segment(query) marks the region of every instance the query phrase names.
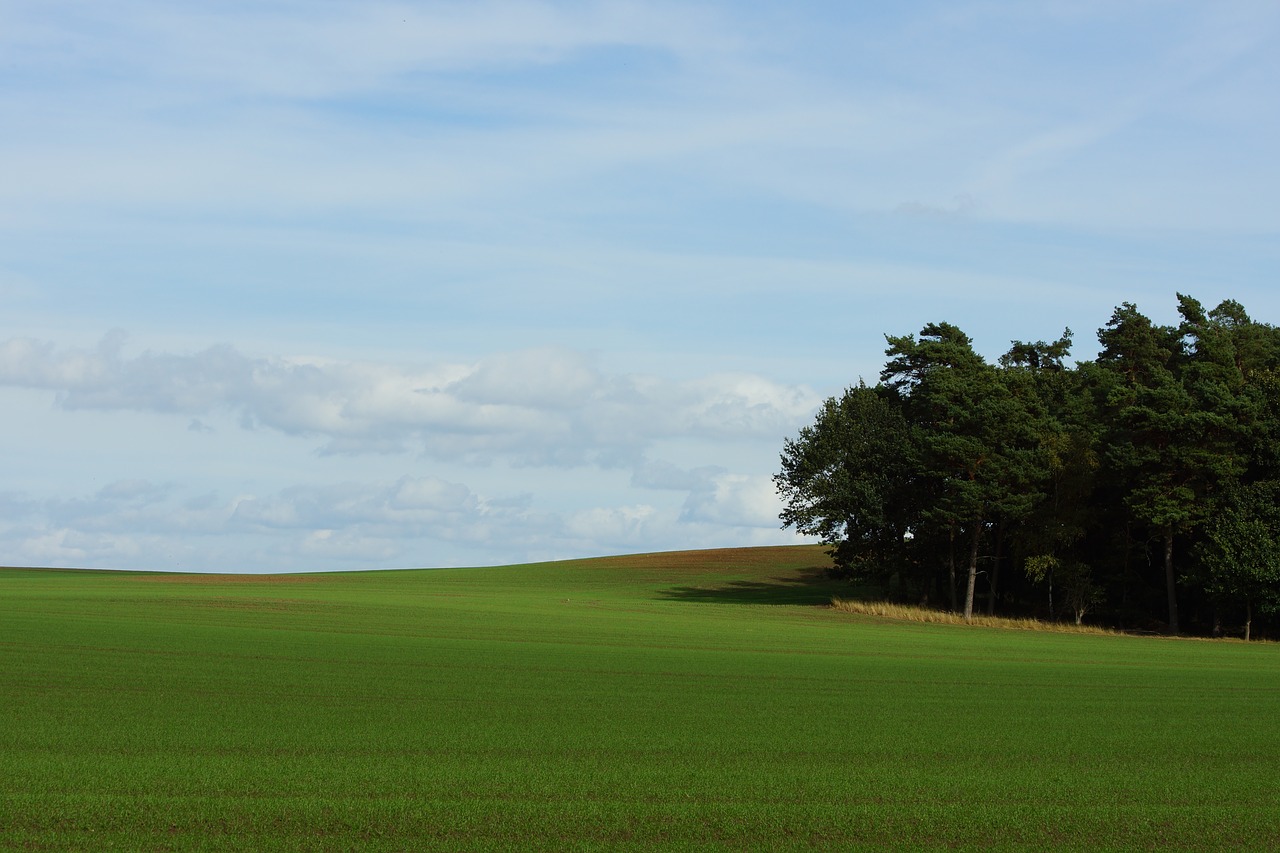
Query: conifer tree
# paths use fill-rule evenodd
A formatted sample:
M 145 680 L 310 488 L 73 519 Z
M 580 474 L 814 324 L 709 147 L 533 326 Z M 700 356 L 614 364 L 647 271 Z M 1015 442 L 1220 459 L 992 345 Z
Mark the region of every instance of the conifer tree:
M 1179 325 L 1156 325 L 1131 303 L 1120 304 L 1097 336 L 1103 348 L 1096 361 L 1068 366 L 1070 330 L 1056 341 L 1014 342 L 996 366 L 984 361 L 962 330 L 948 323 L 927 324 L 917 335 L 887 336 L 886 363 L 875 389 L 862 384 L 825 403 L 813 424 L 784 445 L 781 472 L 773 478 L 786 505 L 780 517 L 786 525 L 827 541 L 838 568 L 851 577 L 932 589 L 942 569 L 952 608 L 971 619 L 981 566 L 987 566 L 988 612 L 999 602 L 1026 608 L 1025 581 L 1054 582 L 1078 621 L 1094 607 L 1113 618 L 1153 616 L 1135 608 L 1132 566 L 1159 565 L 1165 623 L 1172 634 L 1181 631 L 1180 596 L 1193 625 L 1207 602 L 1244 607 L 1247 615 L 1280 607 L 1280 350 L 1280 329 L 1253 321 L 1239 304 L 1228 299 L 1207 313 L 1198 301 L 1178 295 Z M 1153 540 L 1160 544 L 1154 562 L 1149 551 Z
M 1033 504 L 1028 487 L 1034 479 L 1034 426 L 1027 406 L 1013 394 L 997 370 L 976 353 L 968 336 L 949 323 L 926 325 L 919 336 L 889 337 L 888 360 L 880 379 L 905 397 L 905 408 L 920 450 L 923 478 L 935 483 L 937 499 L 922 512 L 922 519 L 953 531 L 949 539 L 953 544 L 958 532 L 967 538 L 967 570 L 963 609 L 966 621 L 972 617 L 981 542 L 988 524 L 999 518 L 1021 518 Z M 955 550 L 948 555 L 950 586 L 955 590 Z
M 1116 309 L 1110 322 L 1097 334 L 1103 347 L 1098 364 L 1120 378 L 1113 386 L 1108 400 L 1111 417 L 1106 453 L 1124 485 L 1124 503 L 1133 516 L 1156 531 L 1163 543 L 1163 561 L 1169 632 L 1177 635 L 1179 628 L 1174 559 L 1174 535 L 1190 526 L 1196 513 L 1195 473 L 1189 457 L 1196 451 L 1188 433 L 1192 402 L 1173 370 L 1180 342 L 1176 328 L 1155 325 L 1129 302 Z

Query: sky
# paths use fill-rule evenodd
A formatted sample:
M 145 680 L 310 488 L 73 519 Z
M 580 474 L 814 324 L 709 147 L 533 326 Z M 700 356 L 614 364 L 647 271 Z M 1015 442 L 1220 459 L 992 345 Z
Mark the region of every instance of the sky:
M 1096 330 L 1127 300 L 1161 323 L 1175 320 L 1176 294 L 1241 301 L 1255 319 L 1280 324 L 1280 6 L 1271 0 L 837 2 L 468 0 L 464 2 L 0 0 L 0 564 L 246 573 L 478 565 L 677 549 L 791 543 L 771 481 L 784 440 L 811 421 L 820 401 L 880 372 L 887 334 L 903 335 L 940 320 L 960 326 L 992 361 L 1017 340 L 1052 340 L 1071 327 L 1079 360 L 1096 354 Z

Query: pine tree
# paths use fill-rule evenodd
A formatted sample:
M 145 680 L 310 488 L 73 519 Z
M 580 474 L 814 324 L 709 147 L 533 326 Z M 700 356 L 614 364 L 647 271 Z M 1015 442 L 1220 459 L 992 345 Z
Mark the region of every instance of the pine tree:
M 889 337 L 888 362 L 880 378 L 905 398 L 905 409 L 921 454 L 922 478 L 933 485 L 931 504 L 922 509 L 922 520 L 949 530 L 948 564 L 953 610 L 957 606 L 954 544 L 958 533 L 967 537 L 967 573 L 963 609 L 966 620 L 972 618 L 980 549 L 988 525 L 998 519 L 1017 519 L 1028 513 L 1033 503 L 1028 487 L 1035 479 L 1035 426 L 1028 406 L 1014 394 L 999 372 L 974 351 L 970 338 L 953 325 L 943 323 L 926 325 L 919 336 Z

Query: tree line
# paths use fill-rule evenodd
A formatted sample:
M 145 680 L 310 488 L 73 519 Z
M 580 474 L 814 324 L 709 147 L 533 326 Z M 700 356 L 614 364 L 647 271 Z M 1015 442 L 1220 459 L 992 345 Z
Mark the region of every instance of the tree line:
M 1280 328 L 1252 320 L 1240 304 L 1229 299 L 1207 312 L 1199 301 L 1179 293 L 1177 325 L 1157 325 L 1130 303 L 1121 304 L 1098 334 L 1101 350 L 1095 360 L 1067 363 L 1073 338 L 1069 329 L 1056 341 L 1017 342 L 993 365 L 977 354 L 968 335 L 949 323 L 930 323 L 917 335 L 887 336 L 886 362 L 875 387 L 861 383 L 824 402 L 813 423 L 785 442 L 775 483 L 784 503 L 782 524 L 829 544 L 836 572 L 893 597 L 949 608 L 970 618 L 978 606 L 989 612 L 1093 620 L 1127 629 L 1217 634 L 1238 627 L 1248 640 L 1256 621 L 1280 610 Z

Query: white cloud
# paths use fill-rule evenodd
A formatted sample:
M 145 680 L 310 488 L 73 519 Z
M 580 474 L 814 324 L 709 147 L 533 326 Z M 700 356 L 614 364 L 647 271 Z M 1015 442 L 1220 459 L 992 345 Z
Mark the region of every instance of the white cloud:
M 529 495 L 483 495 L 460 483 L 430 476 L 374 481 L 294 486 L 265 494 L 222 498 L 212 492 L 187 496 L 182 490 L 129 481 L 111 483 L 86 498 L 35 500 L 10 495 L 5 498 L 6 519 L 0 523 L 0 544 L 12 564 L 209 571 L 285 571 L 495 563 L 738 544 L 783 544 L 797 540 L 761 514 L 777 510 L 759 494 L 760 478 L 720 474 L 689 496 L 684 511 L 643 502 L 556 509 L 539 508 Z
M 722 526 L 777 529 L 782 505 L 770 476 L 723 473 L 713 477 L 707 488 L 691 492 L 686 502 L 682 515 L 683 520 L 701 522 Z
M 171 489 L 142 479 L 133 479 L 112 482 L 102 488 L 97 494 L 100 499 L 140 505 L 152 503 L 162 500 L 170 493 Z
M 297 545 L 297 551 L 302 557 L 332 565 L 334 561 L 353 561 L 362 568 L 390 565 L 402 551 L 394 541 L 327 529 L 309 532 Z
M 631 480 L 632 486 L 649 489 L 684 491 L 704 491 L 710 488 L 715 476 L 726 472 L 721 466 L 702 466 L 689 470 L 684 469 L 664 460 L 649 460 L 645 459 L 635 465 Z
M 2 540 L 9 555 L 7 562 L 17 565 L 48 567 L 75 567 L 106 568 L 129 567 L 160 543 L 159 538 L 126 532 L 86 531 L 70 527 L 52 527 L 32 532 L 25 536 Z
M 464 485 L 430 477 L 405 477 L 394 483 L 345 483 L 326 486 L 296 486 L 264 498 L 244 497 L 238 500 L 229 521 L 230 525 L 254 528 L 323 530 L 349 528 L 353 526 L 398 531 L 402 533 L 440 527 L 438 534 L 446 538 L 450 535 L 445 526 L 464 527 L 468 519 L 473 521 L 492 514 L 490 507 Z
M 387 501 L 389 507 L 396 510 L 415 510 L 458 511 L 474 506 L 474 499 L 469 489 L 461 484 L 451 483 L 433 478 L 405 478 L 399 482 Z
M 467 403 L 520 406 L 539 409 L 566 409 L 580 407 L 603 390 L 606 380 L 594 367 L 586 355 L 559 348 L 546 348 L 514 353 L 502 353 L 484 359 L 468 374 L 450 385 L 448 389 L 452 396 Z
M 633 548 L 651 539 L 651 535 L 647 529 L 650 524 L 659 517 L 655 507 L 645 505 L 632 505 L 619 507 L 595 508 L 574 513 L 564 520 L 563 535 L 569 538 L 605 546 L 606 552 L 622 548 Z
M 181 5 L 143 0 L 120 0 L 108 9 L 93 4 L 48 2 L 8 4 L 11 23 L 0 42 L 13 54 L 48 69 L 92 70 L 105 66 L 137 75 L 157 75 L 264 95 L 319 98 L 380 86 L 406 73 L 547 64 L 584 48 L 625 45 L 640 46 L 695 58 L 724 47 L 729 39 L 708 23 L 706 14 L 678 4 L 601 2 L 567 4 L 526 0 L 478 0 L 474 2 L 345 2 L 328 3 L 274 2 L 250 4 Z
M 410 365 L 250 357 L 225 344 L 190 355 L 146 352 L 130 357 L 123 354 L 124 339 L 114 333 L 93 350 L 61 349 L 48 342 L 17 338 L 0 343 L 0 384 L 53 391 L 61 409 L 171 413 L 190 421 L 223 411 L 241 418 L 242 425 L 319 438 L 328 453 L 394 452 L 417 449 L 437 459 L 465 457 L 484 464 L 502 458 L 521 464 L 568 466 L 592 464 L 616 465 L 636 460 L 653 441 L 673 436 L 729 439 L 782 437 L 808 416 L 819 401 L 814 391 L 749 375 L 715 375 L 685 383 L 628 374 L 607 374 L 595 368 L 587 356 L 559 348 L 496 355 L 474 364 Z
M 90 557 L 90 550 L 71 544 L 68 540 L 76 537 L 74 532 L 66 529 L 59 529 L 50 531 L 37 533 L 20 540 L 11 560 L 14 564 L 20 565 L 27 564 L 35 566 L 83 566 Z M 93 548 L 95 559 L 99 549 Z
M 365 211 L 383 219 L 449 222 L 553 206 L 552 193 L 588 219 L 614 202 L 599 179 L 643 167 L 714 194 L 713 183 L 837 211 L 882 211 L 970 192 L 982 220 L 1199 226 L 1219 180 L 1195 180 L 1191 170 L 1231 174 L 1230 193 L 1245 210 L 1215 207 L 1214 221 L 1275 223 L 1274 213 L 1239 184 L 1254 181 L 1276 127 L 1264 111 L 1274 79 L 1275 4 L 1218 4 L 1157 15 L 1144 6 L 978 3 L 877 14 L 804 10 L 777 16 L 721 4 L 483 0 L 478 2 L 180 5 L 134 0 L 110 4 L 11 3 L 0 50 L 27 73 L 0 94 L 0 108 L 26 117 L 0 146 L 11 169 L 0 191 L 13 208 L 75 214 L 99 204 L 147 213 L 153 223 L 174 210 L 297 217 Z M 1167 132 L 1165 123 L 1229 100 L 1251 105 L 1219 134 L 1219 145 L 1251 130 L 1260 151 L 1204 170 L 1197 143 Z M 1168 165 L 1149 174 L 1125 167 L 1156 140 Z M 1168 184 L 1181 184 L 1191 199 L 1140 203 Z M 624 73 L 631 53 L 656 61 L 644 72 Z M 1116 190 L 1136 200 L 1116 213 Z

